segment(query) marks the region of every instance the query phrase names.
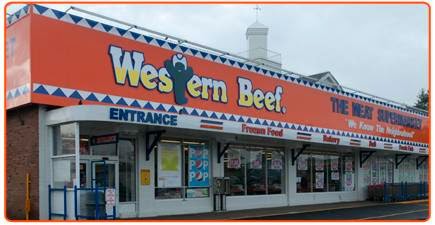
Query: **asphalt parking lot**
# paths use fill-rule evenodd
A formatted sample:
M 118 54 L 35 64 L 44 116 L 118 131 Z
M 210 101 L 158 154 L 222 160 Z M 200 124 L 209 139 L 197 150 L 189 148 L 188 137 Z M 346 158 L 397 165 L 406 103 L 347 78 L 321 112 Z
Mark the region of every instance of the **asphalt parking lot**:
M 424 220 L 428 218 L 429 212 L 429 206 L 427 201 L 412 201 L 410 202 L 398 203 L 370 206 L 340 209 L 334 209 L 323 211 L 296 213 L 249 218 L 243 218 L 250 220 Z

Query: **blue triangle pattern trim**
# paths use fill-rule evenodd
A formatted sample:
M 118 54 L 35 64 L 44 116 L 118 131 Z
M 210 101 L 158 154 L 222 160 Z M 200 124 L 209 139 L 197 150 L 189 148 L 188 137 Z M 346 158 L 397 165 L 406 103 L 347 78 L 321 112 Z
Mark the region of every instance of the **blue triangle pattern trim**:
M 238 120 L 238 122 L 244 122 L 243 118 L 240 116 Z
M 109 25 L 102 23 L 101 24 L 106 32 L 109 32 L 113 27 Z
M 117 102 L 116 104 L 121 105 L 123 105 L 127 106 L 128 105 L 123 98 L 120 98 Z
M 77 16 L 70 14 L 69 15 L 75 24 L 76 24 L 84 18 Z
M 101 102 L 113 104 L 113 102 L 109 96 L 107 94 L 102 100 Z
M 98 22 L 94 21 L 95 20 L 86 19 L 85 20 L 90 26 L 92 28 L 96 26 Z
M 229 119 L 231 121 L 236 121 L 235 117 L 232 115 L 231 115 Z
M 235 62 L 236 61 L 228 59 L 229 63 L 233 66 Z
M 225 114 L 222 114 L 220 118 L 220 119 L 225 120 L 227 120 L 227 116 L 226 118 Z
M 199 116 L 198 112 L 194 109 L 193 109 L 191 113 L 189 114 L 195 116 Z
M 121 36 L 125 36 L 123 35 L 128 31 L 120 28 L 116 28 L 116 29 Z
M 189 49 L 187 47 L 183 46 L 179 45 L 181 46 L 179 46 L 182 52 L 184 53 Z
M 40 5 L 34 5 L 35 9 L 40 13 L 38 14 L 43 14 L 47 9 L 48 11 L 48 8 Z
M 192 54 L 196 56 L 196 55 L 198 52 L 198 50 L 192 49 L 189 50 L 193 53 Z
M 289 129 L 289 127 L 288 123 L 285 123 L 284 128 Z
M 274 126 L 276 126 L 274 122 L 275 121 L 271 121 L 270 126 L 276 127 Z
M 188 114 L 187 110 L 183 107 L 182 110 L 181 108 L 179 113 L 182 114 Z
M 213 112 L 210 116 L 210 118 L 218 119 L 218 115 L 217 117 L 216 113 Z
M 162 40 L 158 39 L 156 39 L 157 42 L 160 47 L 164 45 L 166 42 Z
M 141 107 L 137 100 L 134 100 L 130 105 L 130 106 L 135 107 L 141 108 L 139 107 Z
M 174 113 L 178 113 L 174 106 L 171 106 L 168 111 L 169 112 Z
M 208 118 L 208 116 L 206 112 L 207 111 L 203 111 L 201 114 L 201 117 L 205 117 Z
M 223 63 L 224 63 L 228 60 L 227 59 L 223 57 L 219 57 L 220 61 Z
M 154 38 L 147 36 L 143 35 L 145 36 L 143 36 L 145 40 L 147 43 L 151 43 L 154 39 Z
M 142 108 L 154 110 L 153 106 L 148 102 L 144 105 L 144 107 Z
M 170 42 L 168 42 L 168 44 L 172 50 L 176 48 L 177 46 L 178 45 Z
M 93 101 L 98 101 L 98 100 L 94 94 L 92 92 L 86 99 L 86 100 Z
M 258 125 L 261 125 L 261 123 L 259 119 L 256 119 L 254 123 Z
M 213 61 L 217 59 L 217 56 L 212 54 L 209 54 Z
M 63 91 L 59 88 L 57 88 L 51 95 L 63 97 L 67 97 L 66 96 Z
M 208 53 L 200 51 L 200 55 L 204 58 L 207 58 L 205 57 L 209 54 Z
M 291 129 L 294 129 L 295 131 L 296 128 L 294 124 L 292 124 Z
M 306 126 L 304 126 L 303 131 L 307 132 L 308 130 Z
M 277 127 L 282 128 L 283 127 L 280 121 L 277 125 Z
M 248 123 L 252 124 L 254 122 L 250 119 L 252 118 L 248 118 L 246 121 L 246 123 Z
M 66 13 L 60 11 L 54 10 L 52 10 L 54 14 L 57 18 L 57 19 L 61 19 L 65 14 L 66 16 Z
M 262 124 L 262 125 L 267 126 L 269 125 L 265 119 Z
M 157 108 L 156 109 L 156 110 L 161 111 L 166 111 L 162 104 L 159 104 Z
M 37 89 L 35 89 L 34 93 L 43 94 L 47 94 L 48 95 L 49 94 L 47 90 L 42 86 L 44 85 L 39 86 Z

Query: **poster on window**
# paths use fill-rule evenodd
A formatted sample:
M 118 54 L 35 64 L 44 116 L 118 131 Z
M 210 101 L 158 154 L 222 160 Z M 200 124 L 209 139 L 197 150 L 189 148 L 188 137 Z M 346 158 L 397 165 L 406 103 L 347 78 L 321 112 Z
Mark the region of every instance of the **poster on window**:
M 324 161 L 323 156 L 317 156 L 315 159 L 315 170 L 318 171 L 323 171 L 324 169 Z
M 353 191 L 354 187 L 354 174 L 351 172 L 346 172 L 345 175 L 344 180 L 345 178 L 345 191 Z
M 308 161 L 306 156 L 302 155 L 298 157 L 297 162 L 297 168 L 298 170 L 302 170 L 304 171 L 308 169 L 308 164 L 307 166 Z
M 339 159 L 338 157 L 333 157 L 331 158 L 331 162 L 330 166 L 332 171 L 338 171 Z
M 189 145 L 189 178 L 188 187 L 209 187 L 209 154 L 208 149 L 204 148 L 204 146 L 200 145 Z
M 324 172 L 316 172 L 315 175 L 315 188 L 318 189 L 323 189 L 324 187 Z
M 178 187 L 182 186 L 181 177 L 181 147 L 179 144 L 171 143 L 160 143 L 158 146 L 158 187 Z
M 276 151 L 272 152 L 271 163 L 271 169 L 274 170 L 282 170 L 283 166 L 283 162 L 281 154 L 278 152 L 274 152 Z
M 345 158 L 345 171 L 348 172 L 352 172 L 353 170 L 353 162 L 352 158 Z
M 262 169 L 262 151 L 249 151 L 250 161 L 250 169 Z
M 331 180 L 340 180 L 340 176 L 339 172 L 331 172 Z
M 237 169 L 241 168 L 241 154 L 239 150 L 231 150 L 229 151 L 228 152 L 228 161 L 227 168 L 233 169 Z

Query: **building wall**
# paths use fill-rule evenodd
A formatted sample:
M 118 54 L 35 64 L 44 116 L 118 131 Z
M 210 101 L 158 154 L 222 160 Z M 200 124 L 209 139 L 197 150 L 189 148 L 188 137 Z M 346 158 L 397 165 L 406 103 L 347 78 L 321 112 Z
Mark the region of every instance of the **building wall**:
M 30 105 L 7 111 L 6 125 L 7 125 L 6 131 L 7 137 L 6 158 L 7 182 L 6 205 L 7 210 L 5 215 L 10 219 L 25 219 L 25 211 L 26 177 L 26 173 L 29 173 L 31 182 L 30 189 L 31 208 L 30 215 L 31 219 L 39 219 L 39 165 L 38 150 L 39 152 L 38 133 L 39 126 L 38 119 L 38 106 Z

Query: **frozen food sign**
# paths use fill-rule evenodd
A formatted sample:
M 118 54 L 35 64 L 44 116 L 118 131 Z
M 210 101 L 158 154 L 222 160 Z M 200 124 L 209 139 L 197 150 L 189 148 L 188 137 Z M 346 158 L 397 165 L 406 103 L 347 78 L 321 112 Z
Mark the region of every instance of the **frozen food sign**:
M 204 146 L 200 145 L 189 145 L 189 187 L 209 187 L 209 154 L 208 149 L 204 148 Z
M 124 85 L 136 88 L 143 88 L 147 90 L 156 90 L 163 94 L 173 93 L 174 97 L 175 103 L 181 105 L 188 103 L 190 97 L 196 99 L 209 100 L 220 103 L 228 103 L 229 99 L 226 82 L 224 81 L 194 74 L 193 68 L 189 65 L 186 57 L 179 53 L 175 54 L 163 62 L 163 67 L 158 68 L 155 66 L 146 62 L 144 53 L 136 51 L 128 51 L 116 46 L 110 45 L 109 50 L 115 83 L 119 85 Z M 255 88 L 251 80 L 243 77 L 237 77 L 237 83 L 239 88 L 237 104 L 241 107 L 246 107 L 260 110 L 264 109 L 272 112 L 285 113 L 285 107 L 282 107 L 281 100 L 283 89 L 281 86 L 276 86 L 274 91 L 264 91 L 259 88 Z

